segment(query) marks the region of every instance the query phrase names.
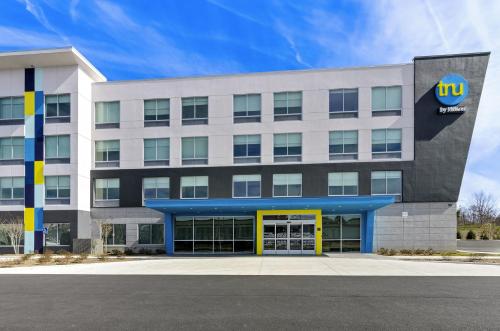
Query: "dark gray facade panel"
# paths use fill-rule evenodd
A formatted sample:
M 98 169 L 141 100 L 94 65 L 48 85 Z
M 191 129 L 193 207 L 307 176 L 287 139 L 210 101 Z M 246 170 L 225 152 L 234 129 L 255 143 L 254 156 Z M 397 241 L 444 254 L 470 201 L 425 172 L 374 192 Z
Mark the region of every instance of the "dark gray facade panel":
M 70 223 L 70 229 L 71 239 L 78 238 L 78 217 L 81 217 L 85 215 L 90 215 L 89 211 L 73 210 L 44 210 L 44 224 L 53 223 Z M 0 211 L 0 217 L 7 215 L 11 215 L 19 217 L 23 219 L 24 215 L 24 211 Z M 0 247 L 0 253 L 11 253 L 13 252 L 11 247 Z M 58 246 L 48 246 L 49 249 L 57 249 Z M 22 246 L 21 251 L 22 253 Z
M 415 58 L 414 67 L 415 83 L 414 87 L 415 107 L 414 111 L 415 159 L 415 172 L 412 177 L 405 178 L 414 189 L 414 193 L 404 192 L 405 200 L 417 202 L 450 201 L 457 201 L 463 176 L 473 130 L 489 58 L 489 53 L 477 53 L 457 56 L 427 57 Z M 441 105 L 436 99 L 434 91 L 437 82 L 444 76 L 450 73 L 461 74 L 469 83 L 469 94 L 460 105 L 467 107 L 464 114 L 452 114 L 440 115 L 436 112 Z
M 135 169 L 111 170 L 95 170 L 91 171 L 92 184 L 96 178 L 120 178 L 120 207 L 137 207 L 142 206 L 142 179 L 148 177 L 170 177 L 170 199 L 180 199 L 180 176 L 209 176 L 209 198 L 232 198 L 232 176 L 244 174 L 261 174 L 261 197 L 272 197 L 272 188 L 273 174 L 302 173 L 303 192 L 302 196 L 307 197 L 328 196 L 328 172 L 359 172 L 359 195 L 371 195 L 371 171 L 384 170 L 401 170 L 403 174 L 403 198 L 405 192 L 413 192 L 404 180 L 405 176 L 413 172 L 413 161 L 394 161 L 393 162 L 341 163 L 307 164 L 248 166 L 175 168 Z M 93 188 L 89 199 L 93 199 Z

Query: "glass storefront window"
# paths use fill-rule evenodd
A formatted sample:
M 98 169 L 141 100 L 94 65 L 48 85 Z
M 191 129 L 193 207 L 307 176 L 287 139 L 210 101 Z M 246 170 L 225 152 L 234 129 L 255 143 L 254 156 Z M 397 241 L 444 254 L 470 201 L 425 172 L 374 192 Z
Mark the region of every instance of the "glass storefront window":
M 323 252 L 360 252 L 361 234 L 361 215 L 357 214 L 350 215 L 323 215 L 323 230 L 322 234 L 323 242 Z
M 203 217 L 198 216 L 194 217 L 179 216 L 175 218 L 174 229 L 174 253 L 254 253 L 254 218 L 246 216 L 235 217 L 231 216 Z

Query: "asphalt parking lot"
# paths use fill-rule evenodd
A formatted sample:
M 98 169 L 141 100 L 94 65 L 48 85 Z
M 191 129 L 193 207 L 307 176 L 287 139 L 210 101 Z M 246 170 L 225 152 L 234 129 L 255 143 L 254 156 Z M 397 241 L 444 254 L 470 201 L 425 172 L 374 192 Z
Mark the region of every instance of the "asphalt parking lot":
M 38 329 L 65 330 L 71 329 L 86 330 L 138 330 L 181 329 L 190 330 L 251 329 L 405 329 L 497 329 L 500 324 L 500 277 L 360 277 L 304 276 L 170 276 L 134 275 L 123 276 L 105 275 L 0 275 L 0 321 L 2 329 L 31 330 Z

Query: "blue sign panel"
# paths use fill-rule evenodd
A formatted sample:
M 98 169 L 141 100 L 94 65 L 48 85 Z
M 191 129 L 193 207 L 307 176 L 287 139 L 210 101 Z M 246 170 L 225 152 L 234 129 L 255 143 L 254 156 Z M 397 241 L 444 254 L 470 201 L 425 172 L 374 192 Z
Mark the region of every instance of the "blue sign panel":
M 456 106 L 462 102 L 466 98 L 468 94 L 468 83 L 466 79 L 460 75 L 456 74 L 447 74 L 440 80 L 436 86 L 435 90 L 435 94 L 437 99 L 442 105 L 449 106 Z

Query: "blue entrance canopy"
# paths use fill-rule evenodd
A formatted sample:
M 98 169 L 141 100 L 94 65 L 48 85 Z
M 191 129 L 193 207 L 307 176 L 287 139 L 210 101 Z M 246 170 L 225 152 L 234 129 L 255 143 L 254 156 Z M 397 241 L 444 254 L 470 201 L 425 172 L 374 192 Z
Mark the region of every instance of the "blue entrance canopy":
M 258 210 L 292 210 L 296 209 L 313 210 L 321 209 L 323 213 L 348 213 L 372 211 L 394 203 L 395 201 L 394 196 L 366 196 L 344 197 L 311 197 L 283 198 L 248 198 L 226 199 L 165 199 L 145 200 L 145 206 L 165 213 L 194 215 L 201 214 L 215 214 L 228 213 L 249 214 L 254 213 Z
M 334 197 L 260 198 L 214 199 L 158 199 L 145 201 L 146 207 L 165 213 L 165 241 L 167 254 L 172 255 L 174 251 L 173 240 L 173 215 L 193 216 L 198 215 L 208 216 L 223 215 L 255 215 L 257 210 L 321 210 L 323 214 L 348 213 L 358 213 L 363 215 L 364 221 L 361 229 L 363 238 L 361 252 L 373 252 L 373 237 L 375 210 L 394 203 L 396 199 L 392 196 L 356 196 L 354 197 Z

